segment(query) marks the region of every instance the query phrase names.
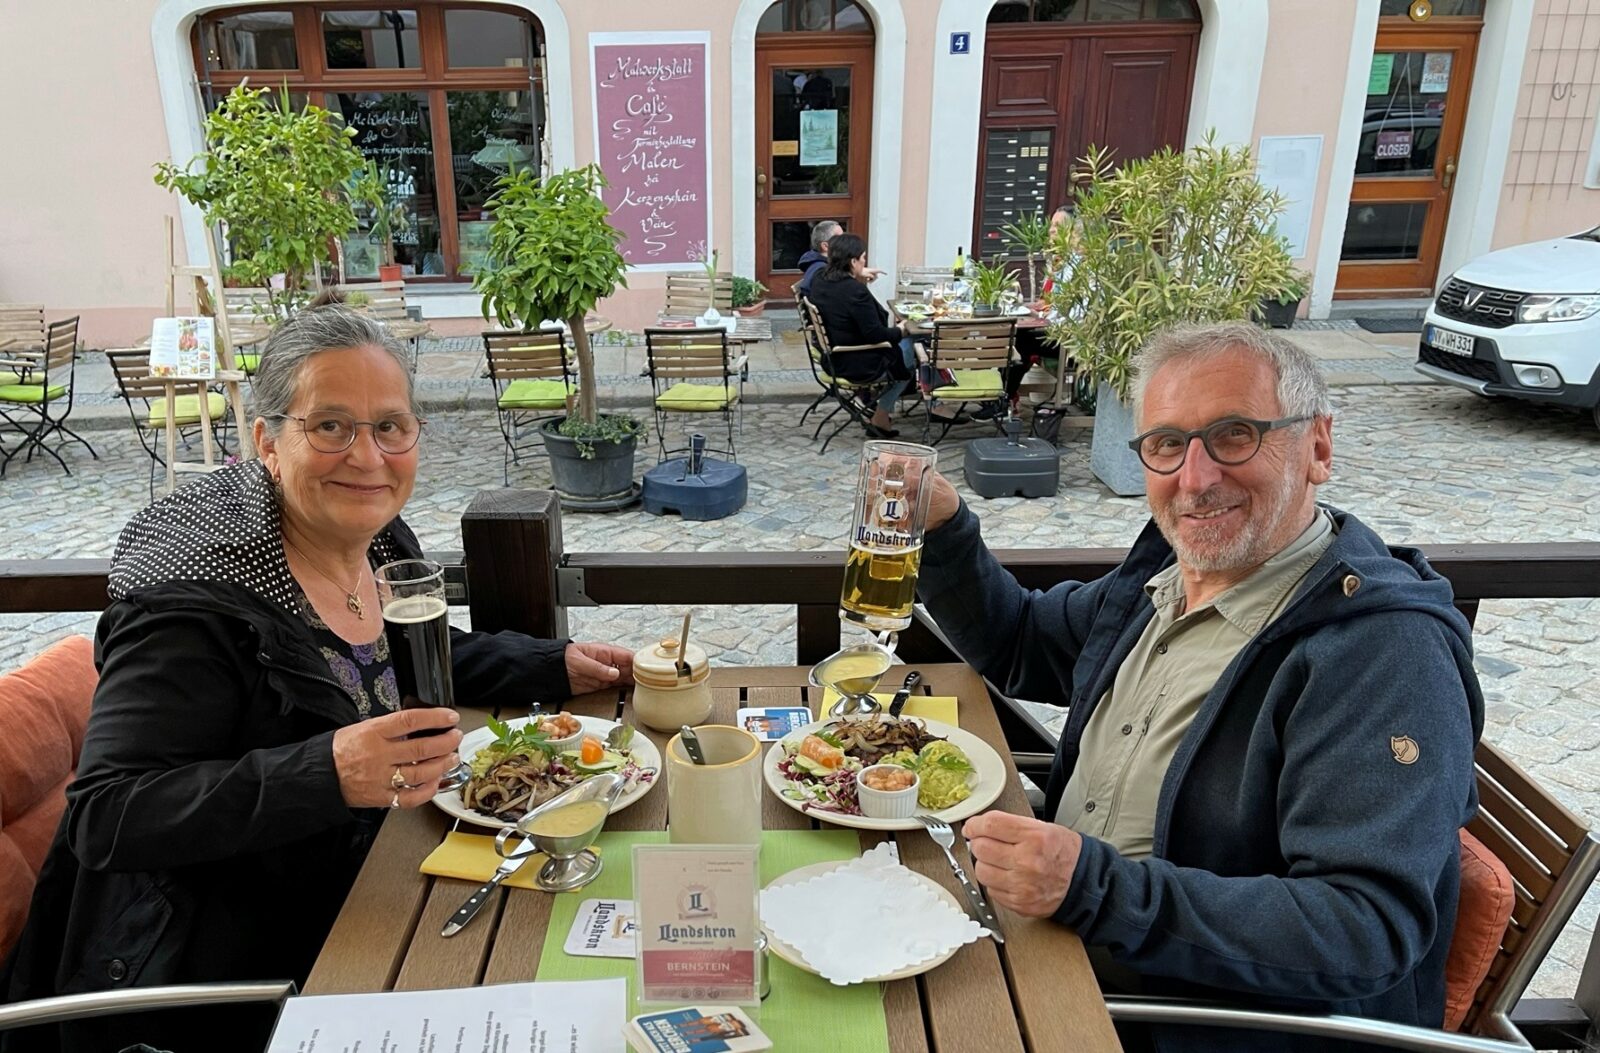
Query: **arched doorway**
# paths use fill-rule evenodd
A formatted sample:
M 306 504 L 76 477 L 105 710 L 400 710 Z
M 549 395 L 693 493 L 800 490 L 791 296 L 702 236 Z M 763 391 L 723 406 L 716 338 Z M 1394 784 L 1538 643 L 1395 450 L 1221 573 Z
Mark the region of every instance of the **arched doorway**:
M 756 226 L 756 278 L 768 287 L 770 298 L 789 299 L 800 272 L 799 259 L 809 248 L 810 229 L 818 220 L 833 219 L 852 231 L 868 231 L 872 103 L 875 37 L 871 16 L 852 0 L 778 0 L 763 13 L 757 27 L 755 52 Z
M 1202 23 L 1196 0 L 998 0 L 987 18 L 978 165 L 978 197 L 972 237 L 976 256 L 1008 252 L 1001 229 L 1027 212 L 1050 210 L 1068 200 L 1074 165 L 1090 145 L 1108 148 L 1118 162 L 1146 156 L 1165 146 L 1183 147 Z M 929 246 L 936 257 L 947 247 Z

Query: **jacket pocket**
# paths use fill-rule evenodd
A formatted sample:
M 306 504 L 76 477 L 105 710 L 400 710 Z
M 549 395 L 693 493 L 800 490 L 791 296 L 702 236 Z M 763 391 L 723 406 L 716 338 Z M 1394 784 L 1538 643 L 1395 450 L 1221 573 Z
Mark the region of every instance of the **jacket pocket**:
M 107 895 L 99 901 L 126 899 L 121 909 L 107 917 L 93 907 L 81 913 L 94 920 L 80 930 L 68 933 L 67 945 L 82 948 L 76 972 L 58 987 L 61 993 L 68 994 L 119 989 L 171 981 L 182 950 L 170 938 L 175 912 L 172 902 L 158 885 L 153 875 L 146 873 L 120 874 L 119 891 L 126 891 L 126 896 Z M 88 904 L 78 903 L 75 915 Z

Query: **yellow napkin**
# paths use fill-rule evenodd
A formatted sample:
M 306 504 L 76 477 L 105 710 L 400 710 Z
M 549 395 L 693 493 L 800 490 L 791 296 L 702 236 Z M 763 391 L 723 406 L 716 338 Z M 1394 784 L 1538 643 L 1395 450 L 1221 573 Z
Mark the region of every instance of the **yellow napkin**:
M 425 858 L 420 867 L 421 873 L 476 882 L 487 882 L 503 860 L 496 852 L 493 836 L 450 832 L 439 846 Z M 543 853 L 532 853 L 519 869 L 502 883 L 507 886 L 535 890 L 534 878 L 547 859 Z M 591 846 L 591 851 L 600 852 L 599 846 Z
M 958 728 L 957 699 L 953 696 L 920 696 L 912 695 L 902 712 L 902 716 L 912 716 L 943 723 Z M 840 697 L 831 689 L 825 689 L 824 697 L 820 712 L 826 713 Z M 893 700 L 894 692 L 884 692 L 872 696 L 886 709 Z

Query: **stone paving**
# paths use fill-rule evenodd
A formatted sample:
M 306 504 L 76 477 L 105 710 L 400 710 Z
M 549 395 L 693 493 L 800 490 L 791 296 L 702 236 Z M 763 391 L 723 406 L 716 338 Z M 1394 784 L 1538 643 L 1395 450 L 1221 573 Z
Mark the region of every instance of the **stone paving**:
M 1416 382 L 1408 367 L 1415 336 L 1378 336 L 1332 326 L 1305 336 L 1336 384 L 1335 475 L 1323 498 L 1362 516 L 1392 542 L 1600 540 L 1600 435 L 1585 415 L 1561 413 Z M 1600 825 L 1600 600 L 1486 602 L 1476 624 L 1477 663 L 1488 700 L 1486 734 L 1587 821 Z M 733 518 L 694 524 L 633 511 L 606 515 L 567 514 L 563 528 L 569 551 L 803 550 L 841 549 L 847 524 L 843 497 L 851 484 L 859 442 L 845 435 L 823 456 L 795 424 L 803 404 L 770 400 L 749 406 L 744 419 L 739 459 L 750 468 L 750 503 Z M 69 455 L 70 479 L 49 463 L 15 464 L 0 485 L 0 558 L 108 557 L 121 524 L 146 500 L 147 461 L 127 430 L 125 409 L 91 399 L 87 409 L 115 410 L 86 434 L 101 452 L 98 464 L 80 450 Z M 500 485 L 500 438 L 486 401 L 460 397 L 473 376 L 469 341 L 436 355 L 456 376 L 422 371 L 423 395 L 466 408 L 432 415 L 417 490 L 406 515 L 427 547 L 459 549 L 459 515 L 477 490 Z M 1063 433 L 1061 494 L 1054 499 L 974 501 L 990 543 L 1000 547 L 1127 545 L 1147 515 L 1143 500 L 1111 497 L 1087 472 L 1088 431 Z M 795 655 L 792 608 L 757 606 L 702 610 L 700 638 L 717 662 L 789 664 Z M 0 615 L 0 671 L 12 667 L 61 635 L 93 631 L 93 614 Z M 574 609 L 573 633 L 638 646 L 673 625 L 678 612 L 664 608 Z M 1534 983 L 1535 995 L 1570 996 L 1600 907 L 1600 895 L 1591 895 Z M 754 379 L 774 398 L 804 394 L 808 381 L 781 340 L 763 354 Z M 620 397 L 634 394 L 640 348 L 613 348 L 607 384 Z M 959 481 L 962 438 L 985 434 L 973 428 L 955 431 L 941 449 L 941 467 Z M 513 470 L 513 486 L 545 487 L 548 469 L 538 460 Z

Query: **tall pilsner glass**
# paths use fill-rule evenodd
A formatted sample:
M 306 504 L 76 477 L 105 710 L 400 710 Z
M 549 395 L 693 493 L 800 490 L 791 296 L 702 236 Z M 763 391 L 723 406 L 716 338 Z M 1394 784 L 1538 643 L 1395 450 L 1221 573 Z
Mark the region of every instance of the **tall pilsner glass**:
M 403 708 L 454 707 L 448 611 L 443 570 L 437 562 L 421 559 L 409 559 L 383 565 L 376 570 L 378 592 Z M 441 790 L 461 786 L 468 771 L 462 764 L 441 779 Z M 441 734 L 445 728 L 417 732 L 413 737 Z
M 936 465 L 937 451 L 924 445 L 887 441 L 869 441 L 863 446 L 855 497 L 853 521 L 841 600 L 841 620 L 875 631 L 904 629 L 911 621 L 931 487 L 928 480 Z

